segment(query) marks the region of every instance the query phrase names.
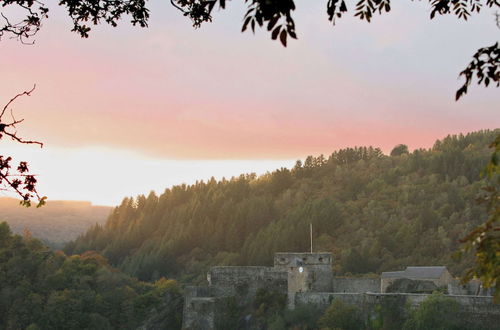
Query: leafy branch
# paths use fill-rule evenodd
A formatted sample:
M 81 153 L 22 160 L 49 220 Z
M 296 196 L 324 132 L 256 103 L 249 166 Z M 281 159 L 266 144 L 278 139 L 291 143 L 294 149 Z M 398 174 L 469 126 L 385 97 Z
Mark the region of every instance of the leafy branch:
M 0 191 L 12 191 L 22 198 L 20 203 L 25 206 L 30 207 L 33 199 L 38 201 L 37 207 L 44 205 L 47 197 L 41 197 L 37 191 L 36 187 L 37 181 L 35 175 L 29 173 L 28 163 L 24 161 L 19 162 L 17 166 L 12 164 L 13 160 L 12 157 L 0 155 Z M 24 144 L 36 144 L 43 148 L 43 143 L 32 140 L 25 140 L 17 135 L 16 125 L 22 123 L 25 119 L 15 119 L 13 110 L 8 108 L 20 97 L 25 96 L 30 96 L 36 86 L 35 84 L 32 89 L 18 94 L 11 99 L 2 109 L 0 113 L 0 139 L 8 137 L 17 142 Z M 5 117 L 9 113 L 11 118 L 6 121 Z
M 497 86 L 495 87 L 500 87 L 500 48 L 498 42 L 489 47 L 485 47 L 480 49 L 473 55 L 473 59 L 467 67 L 467 68 L 459 74 L 465 78 L 464 84 L 456 91 L 456 100 L 460 99 L 463 95 L 467 93 L 468 88 L 472 81 L 474 76 L 476 76 L 479 85 L 484 84 L 485 88 L 492 84 Z
M 286 47 L 288 37 L 298 39 L 292 14 L 295 9 L 295 4 L 293 0 L 245 0 L 248 5 L 248 9 L 243 19 L 242 32 L 250 28 L 254 33 L 256 28 L 266 26 L 273 40 L 279 39 L 282 45 Z M 472 62 L 459 75 L 465 78 L 465 83 L 457 90 L 455 98 L 459 99 L 466 94 L 474 76 L 478 78 L 478 84 L 486 86 L 493 85 L 500 86 L 500 66 L 499 59 L 500 50 L 497 42 L 493 46 L 481 48 L 474 54 Z M 460 19 L 467 20 L 473 13 L 479 13 L 484 6 L 491 8 L 500 8 L 500 0 L 428 0 L 431 7 L 430 19 L 434 19 L 436 15 L 455 15 Z M 218 3 L 221 9 L 225 9 L 227 0 L 171 0 L 171 3 L 193 21 L 193 26 L 197 28 L 204 22 L 211 22 L 213 10 Z M 354 7 L 354 16 L 369 23 L 376 13 L 381 14 L 391 12 L 391 0 L 357 0 Z M 336 20 L 348 12 L 348 0 L 328 0 L 326 9 L 329 21 L 335 24 Z M 496 13 L 495 23 L 500 27 L 500 15 Z
M 26 12 L 26 18 L 18 22 L 11 22 L 2 12 L 0 15 L 4 21 L 3 25 L 0 25 L 0 40 L 5 35 L 9 35 L 13 38 L 15 38 L 26 44 L 33 44 L 35 41 L 29 42 L 25 41 L 36 35 L 36 34 L 41 28 L 43 19 L 48 18 L 48 8 L 42 3 L 38 1 L 28 0 L 1 0 L 1 7 L 5 7 L 9 5 L 15 4 L 20 8 Z
M 81 37 L 88 38 L 91 28 L 88 24 L 98 25 L 103 22 L 115 27 L 123 16 L 127 15 L 131 17 L 130 22 L 134 25 L 138 25 L 142 27 L 147 27 L 147 22 L 149 18 L 149 11 L 146 7 L 146 0 L 60 0 L 58 5 L 65 8 L 73 23 L 72 31 L 77 32 Z M 41 27 L 44 19 L 48 18 L 49 8 L 43 3 L 36 0 L 0 0 L 0 5 L 3 9 L 8 6 L 16 6 L 26 12 L 26 18 L 16 23 L 12 22 L 1 12 L 4 23 L 0 28 L 0 38 L 5 35 L 9 35 L 20 40 L 24 43 L 28 39 L 34 37 Z
M 483 189 L 485 194 L 477 199 L 479 203 L 486 205 L 489 216 L 486 222 L 469 233 L 461 242 L 465 244 L 462 253 L 474 251 L 474 256 L 476 260 L 474 267 L 470 268 L 463 279 L 466 282 L 475 277 L 479 278 L 485 287 L 495 287 L 495 299 L 497 303 L 500 298 L 500 257 L 500 135 L 498 135 L 495 140 L 490 146 L 494 150 L 488 164 L 483 172 L 483 176 L 487 179 L 488 185 Z
M 114 27 L 116 27 L 123 15 L 127 15 L 131 17 L 130 21 L 134 26 L 147 27 L 147 22 L 149 18 L 149 11 L 146 7 L 146 0 L 60 0 L 58 5 L 65 7 L 69 15 L 73 22 L 73 31 L 77 33 L 82 37 L 87 38 L 91 29 L 86 23 L 90 21 L 94 26 L 104 22 Z

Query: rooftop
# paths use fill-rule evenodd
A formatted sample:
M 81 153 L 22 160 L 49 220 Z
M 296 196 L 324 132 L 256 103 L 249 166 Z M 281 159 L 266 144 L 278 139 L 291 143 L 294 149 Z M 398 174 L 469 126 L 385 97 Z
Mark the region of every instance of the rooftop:
M 399 278 L 420 279 L 437 279 L 441 277 L 444 271 L 448 269 L 444 266 L 413 266 L 411 267 L 407 267 L 404 271 L 384 272 L 381 275 L 382 278 Z
M 403 271 L 395 271 L 391 272 L 382 272 L 381 277 L 384 278 L 397 278 L 404 277 L 405 272 Z
M 428 266 L 426 267 L 407 267 L 405 271 L 405 275 L 410 278 L 417 278 L 415 279 L 424 278 L 440 278 L 443 273 L 443 272 L 447 270 L 445 266 Z
M 332 256 L 332 253 L 330 252 L 312 252 L 314 253 L 308 252 L 275 252 L 274 256 L 306 256 L 304 257 L 311 256 Z

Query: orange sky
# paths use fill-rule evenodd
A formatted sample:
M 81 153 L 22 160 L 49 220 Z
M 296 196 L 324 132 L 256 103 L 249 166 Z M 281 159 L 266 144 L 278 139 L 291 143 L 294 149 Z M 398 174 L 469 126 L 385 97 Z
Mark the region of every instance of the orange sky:
M 461 102 L 454 102 L 454 92 L 460 85 L 457 75 L 466 65 L 477 48 L 493 44 L 499 35 L 490 11 L 465 23 L 453 17 L 442 17 L 430 22 L 428 6 L 425 2 L 396 3 L 390 15 L 378 17 L 370 24 L 347 17 L 332 28 L 326 17 L 324 5 L 299 0 L 296 18 L 299 39 L 285 49 L 263 32 L 240 34 L 243 6 L 238 2 L 231 2 L 228 10 L 216 16 L 213 23 L 194 31 L 189 22 L 166 2 L 153 1 L 149 29 L 135 28 L 124 22 L 116 29 L 98 26 L 85 41 L 70 31 L 70 21 L 55 7 L 39 34 L 35 46 L 24 46 L 13 40 L 0 41 L 0 71 L 0 104 L 36 83 L 38 87 L 31 97 L 19 100 L 14 106 L 17 115 L 27 119 L 18 133 L 46 142 L 48 158 L 31 151 L 34 165 L 44 168 L 73 167 L 79 164 L 77 172 L 83 179 L 78 194 L 64 191 L 62 178 L 40 170 L 49 199 L 86 199 L 103 204 L 114 204 L 126 195 L 181 182 L 192 182 L 203 176 L 196 167 L 220 169 L 231 175 L 254 168 L 257 172 L 287 164 L 311 154 L 328 154 L 339 148 L 357 145 L 375 145 L 387 152 L 396 144 L 405 143 L 411 148 L 430 147 L 435 140 L 448 134 L 500 127 L 500 99 L 498 89 L 473 88 Z M 98 165 L 90 173 L 81 162 L 90 152 L 108 166 L 134 158 L 139 172 L 151 171 L 150 162 L 157 162 L 163 166 L 185 167 L 185 174 L 163 173 L 161 181 L 153 178 L 121 188 L 122 193 L 108 191 L 97 199 L 86 183 L 102 180 Z M 9 145 L 8 151 L 30 158 L 23 147 Z M 104 178 L 114 176 L 109 168 Z M 119 182 L 121 174 L 112 177 Z

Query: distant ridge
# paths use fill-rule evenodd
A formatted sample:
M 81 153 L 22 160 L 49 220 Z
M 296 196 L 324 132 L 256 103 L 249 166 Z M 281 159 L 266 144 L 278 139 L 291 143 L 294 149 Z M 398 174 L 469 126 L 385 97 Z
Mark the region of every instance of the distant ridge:
M 63 244 L 74 239 L 92 226 L 97 223 L 103 223 L 113 208 L 106 206 L 94 206 L 90 201 L 64 201 L 66 200 L 53 201 L 49 200 L 46 205 L 40 208 L 32 207 L 28 208 L 20 206 L 18 199 L 6 197 L 0 197 L 0 222 L 6 221 L 9 225 L 14 233 L 21 234 L 27 229 L 31 233 L 33 237 L 40 239 L 53 248 L 61 248 Z

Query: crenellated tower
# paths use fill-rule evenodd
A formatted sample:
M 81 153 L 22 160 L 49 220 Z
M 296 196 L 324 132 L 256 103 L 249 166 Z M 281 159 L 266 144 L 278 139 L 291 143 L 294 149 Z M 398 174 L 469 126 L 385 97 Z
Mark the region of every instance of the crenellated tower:
M 332 253 L 298 253 L 284 252 L 282 253 L 275 253 L 274 258 L 274 269 L 281 271 L 286 271 L 288 275 L 288 304 L 290 308 L 294 309 L 295 294 L 298 292 L 328 292 L 332 291 L 333 272 L 332 271 Z

